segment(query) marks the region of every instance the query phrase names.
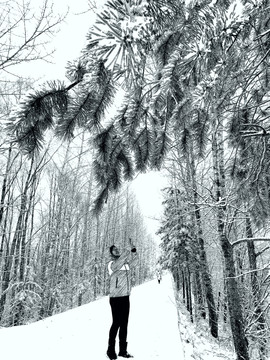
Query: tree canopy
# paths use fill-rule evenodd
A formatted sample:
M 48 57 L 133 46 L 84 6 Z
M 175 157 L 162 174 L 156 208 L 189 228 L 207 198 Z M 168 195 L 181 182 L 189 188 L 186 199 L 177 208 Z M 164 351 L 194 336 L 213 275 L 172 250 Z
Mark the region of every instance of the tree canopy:
M 181 141 L 184 150 L 190 136 L 197 136 L 198 155 L 202 155 L 211 119 L 211 104 L 216 101 L 222 117 L 226 117 L 231 136 L 231 142 L 239 148 L 239 157 L 246 139 L 242 137 L 268 131 L 266 126 L 268 102 L 268 43 L 269 39 L 268 20 L 265 10 L 267 6 L 266 1 L 222 2 L 203 1 L 186 3 L 175 1 L 126 1 L 116 0 L 107 2 L 96 23 L 87 33 L 87 45 L 80 58 L 67 65 L 67 76 L 69 84 L 57 81 L 47 83 L 40 89 L 27 95 L 18 111 L 14 112 L 9 128 L 20 148 L 32 155 L 42 147 L 46 130 L 53 128 L 58 137 L 71 139 L 76 128 L 88 129 L 97 148 L 95 164 L 97 179 L 101 186 L 101 191 L 95 207 L 100 210 L 110 190 L 117 190 L 124 179 L 131 179 L 136 172 L 144 171 L 149 168 L 159 169 L 171 145 L 170 132 L 177 128 L 182 127 Z M 117 104 L 117 116 L 109 117 L 111 104 Z M 119 101 L 119 87 L 124 94 Z

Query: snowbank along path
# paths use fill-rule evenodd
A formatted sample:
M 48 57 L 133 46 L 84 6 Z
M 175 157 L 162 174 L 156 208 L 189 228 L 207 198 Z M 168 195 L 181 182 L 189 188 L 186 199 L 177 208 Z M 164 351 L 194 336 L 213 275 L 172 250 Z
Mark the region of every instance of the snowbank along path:
M 29 325 L 0 329 L 1 351 L 1 358 L 12 360 L 72 360 L 76 359 L 85 360 L 98 360 L 107 359 L 106 354 L 108 334 L 111 323 L 111 314 L 108 296 L 96 301 L 51 317 Z M 172 283 L 170 275 L 166 275 L 159 285 L 156 280 L 150 281 L 133 289 L 131 296 L 131 306 L 128 333 L 128 351 L 134 355 L 134 360 L 151 360 L 184 359 L 183 351 L 178 329 L 177 312 L 175 305 Z M 118 350 L 118 343 L 116 349 Z

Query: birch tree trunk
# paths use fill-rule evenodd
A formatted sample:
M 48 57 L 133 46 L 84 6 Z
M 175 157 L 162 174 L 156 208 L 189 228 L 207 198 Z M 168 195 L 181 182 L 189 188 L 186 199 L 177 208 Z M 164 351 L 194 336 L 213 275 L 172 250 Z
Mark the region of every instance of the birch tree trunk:
M 15 229 L 13 237 L 11 244 L 10 250 L 8 250 L 5 259 L 1 290 L 2 291 L 0 299 L 0 320 L 1 322 L 7 297 L 7 291 L 10 284 L 12 272 L 13 270 L 14 278 L 15 280 L 17 277 L 17 271 L 19 264 L 19 257 L 20 255 L 19 250 L 20 248 L 23 229 L 25 216 L 27 207 L 28 195 L 28 191 L 30 187 L 32 175 L 33 163 L 32 159 L 24 186 L 22 194 L 20 195 L 21 201 Z M 11 267 L 14 265 L 14 268 Z

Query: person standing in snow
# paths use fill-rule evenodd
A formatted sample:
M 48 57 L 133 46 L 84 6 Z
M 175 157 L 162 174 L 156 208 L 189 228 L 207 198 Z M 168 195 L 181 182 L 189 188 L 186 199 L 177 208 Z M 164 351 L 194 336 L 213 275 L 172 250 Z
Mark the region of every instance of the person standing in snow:
M 129 297 L 131 290 L 131 271 L 137 260 L 137 255 L 136 248 L 131 245 L 131 239 L 130 242 L 130 248 L 121 251 L 117 246 L 113 245 L 110 248 L 110 254 L 112 259 L 108 265 L 108 269 L 110 277 L 110 288 L 109 299 L 112 315 L 112 324 L 109 333 L 109 337 L 107 355 L 111 360 L 118 359 L 115 350 L 115 343 L 118 330 L 119 330 L 119 356 L 126 358 L 134 357 L 127 352 L 127 332 L 130 303 Z

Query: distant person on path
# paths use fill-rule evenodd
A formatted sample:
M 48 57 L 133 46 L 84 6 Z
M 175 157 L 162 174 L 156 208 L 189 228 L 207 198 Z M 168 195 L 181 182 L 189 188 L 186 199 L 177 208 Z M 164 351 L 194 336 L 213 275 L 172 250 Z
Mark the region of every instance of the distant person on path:
M 110 248 L 110 254 L 112 259 L 108 265 L 108 269 L 110 277 L 110 289 L 109 298 L 112 314 L 112 324 L 109 333 L 109 337 L 107 355 L 111 360 L 118 359 L 115 350 L 115 343 L 118 330 L 119 330 L 119 356 L 126 358 L 134 357 L 127 352 L 127 332 L 130 303 L 129 298 L 131 290 L 131 271 L 137 259 L 137 255 L 136 248 L 131 244 L 131 240 L 129 238 L 130 244 L 130 248 L 121 251 L 117 246 L 113 245 Z
M 161 274 L 159 270 L 157 273 L 157 278 L 159 285 L 161 281 L 162 276 L 161 278 Z

